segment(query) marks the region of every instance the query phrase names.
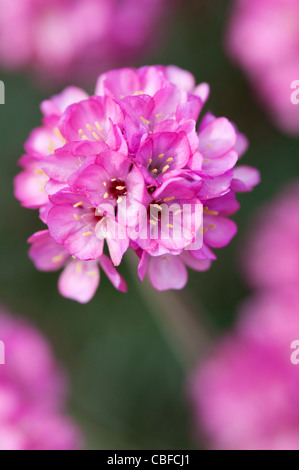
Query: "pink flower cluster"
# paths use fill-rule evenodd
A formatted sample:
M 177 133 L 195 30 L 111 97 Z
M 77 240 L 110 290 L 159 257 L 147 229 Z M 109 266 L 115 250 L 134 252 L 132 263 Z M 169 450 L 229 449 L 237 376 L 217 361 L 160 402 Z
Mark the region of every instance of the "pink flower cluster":
M 5 364 L 0 366 L 0 450 L 78 450 L 81 444 L 80 434 L 74 423 L 64 414 L 65 396 L 66 387 L 65 378 L 55 362 L 49 345 L 38 331 L 24 321 L 14 318 L 1 309 L 0 314 L 0 340 L 5 346 Z
M 136 59 L 153 46 L 161 35 L 156 32 L 163 29 L 158 27 L 167 9 L 168 0 L 14 0 L 0 0 L 0 65 L 10 70 L 30 67 L 47 81 L 75 81 L 90 80 L 103 70 L 124 64 Z
M 299 204 L 299 183 L 295 182 L 287 187 L 276 199 L 262 208 L 260 210 L 252 224 L 253 229 L 249 233 L 247 243 L 247 250 L 241 253 L 244 274 L 252 287 L 257 288 L 265 288 L 272 287 L 278 289 L 283 286 L 293 285 L 297 286 L 299 282 L 299 219 L 297 215 Z
M 299 297 L 298 292 L 299 270 L 299 231 L 298 218 L 294 217 L 298 208 L 299 196 L 299 184 L 295 183 L 287 188 L 275 201 L 261 209 L 248 240 L 243 246 L 243 258 L 244 270 L 251 284 L 258 291 L 241 307 L 241 315 L 234 331 L 219 340 L 208 357 L 202 362 L 194 373 L 190 386 L 190 392 L 195 411 L 196 424 L 203 429 L 208 441 L 208 447 L 223 449 L 255 449 L 288 450 L 299 449 L 299 404 L 298 393 L 299 385 L 298 352 L 294 351 L 294 342 L 299 340 Z M 291 360 L 294 353 L 296 361 Z
M 247 301 L 241 310 L 241 317 L 234 332 L 228 334 L 217 342 L 210 354 L 195 371 L 190 384 L 190 394 L 193 407 L 196 426 L 204 431 L 208 448 L 230 450 L 299 450 L 299 374 L 298 367 L 291 362 L 291 343 L 299 337 L 299 298 L 296 289 L 284 288 L 280 290 L 273 289 L 257 294 Z
M 298 27 L 299 17 L 299 4 L 297 0 L 233 0 L 232 13 L 227 30 L 227 48 L 230 55 L 245 71 L 262 101 L 267 107 L 272 118 L 284 132 L 299 134 L 299 116 L 298 107 L 291 103 L 291 85 L 299 76 L 299 31 Z
M 60 294 L 81 302 L 87 302 L 94 295 L 100 280 L 100 267 L 118 290 L 126 291 L 126 284 L 116 270 L 128 248 L 134 250 L 140 259 L 138 274 L 142 281 L 148 271 L 150 282 L 157 290 L 182 289 L 187 281 L 187 267 L 200 271 L 208 269 L 216 256 L 211 249 L 226 246 L 237 231 L 236 223 L 227 218 L 239 209 L 234 193 L 249 191 L 259 180 L 259 174 L 255 169 L 245 166 L 234 167 L 247 146 L 247 141 L 226 118 L 216 118 L 210 114 L 205 115 L 196 132 L 196 122 L 209 93 L 208 84 L 195 85 L 194 78 L 189 72 L 173 67 L 152 66 L 143 68 L 114 70 L 100 76 L 94 96 L 90 97 L 80 89 L 70 88 L 42 104 L 43 119 L 41 127 L 33 130 L 25 145 L 26 155 L 19 160 L 23 170 L 15 179 L 15 194 L 24 207 L 39 209 L 41 219 L 48 227 L 30 238 L 30 257 L 39 270 L 50 271 L 65 268 L 59 279 Z M 176 210 L 166 228 L 160 226 L 162 207 L 169 209 L 174 206 Z M 184 212 L 185 206 L 191 209 L 187 217 L 179 217 Z M 126 218 L 121 217 L 121 207 L 125 202 Z M 146 211 L 142 222 L 139 216 L 140 207 Z M 106 239 L 110 257 L 103 252 Z M 175 216 L 180 218 L 179 228 L 173 223 Z M 199 217 L 196 210 L 199 205 L 202 209 Z M 178 237 L 176 228 L 184 233 Z M 142 229 L 147 236 L 141 236 Z

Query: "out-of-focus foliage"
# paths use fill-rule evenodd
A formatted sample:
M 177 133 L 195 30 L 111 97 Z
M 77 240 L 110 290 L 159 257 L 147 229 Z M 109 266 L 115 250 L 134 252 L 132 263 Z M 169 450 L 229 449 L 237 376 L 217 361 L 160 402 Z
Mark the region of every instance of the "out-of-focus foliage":
M 127 267 L 123 265 L 121 271 L 128 280 L 129 291 L 127 295 L 116 292 L 103 275 L 96 298 L 84 306 L 61 298 L 56 289 L 57 275 L 37 272 L 27 256 L 26 238 L 36 230 L 42 228 L 33 212 L 21 208 L 13 196 L 13 176 L 18 172 L 16 162 L 22 152 L 22 145 L 30 130 L 40 122 L 39 103 L 46 95 L 36 91 L 24 77 L 0 75 L 6 86 L 6 104 L 0 107 L 1 139 L 0 206 L 0 298 L 10 309 L 34 319 L 52 341 L 58 357 L 69 368 L 72 382 L 72 411 L 88 435 L 88 447 L 97 449 L 110 448 L 192 448 L 194 445 L 190 430 L 190 418 L 184 396 L 184 371 L 163 336 Z M 242 247 L 242 237 L 247 230 L 251 215 L 258 206 L 277 192 L 282 185 L 299 174 L 299 141 L 282 135 L 270 123 L 257 104 L 243 75 L 229 63 L 224 51 L 222 41 L 229 2 L 222 0 L 189 0 L 174 19 L 167 47 L 151 57 L 150 63 L 174 64 L 192 71 L 198 81 L 210 82 L 212 92 L 207 108 L 219 116 L 224 115 L 238 124 L 239 129 L 247 135 L 251 146 L 243 162 L 261 169 L 262 183 L 253 193 L 240 198 L 243 207 L 236 218 L 240 230 L 232 244 L 219 253 L 219 261 L 206 273 L 190 273 L 190 280 L 186 292 L 197 306 L 203 306 L 213 327 L 219 330 L 233 321 L 237 305 L 247 292 L 240 278 L 237 260 L 239 251 Z

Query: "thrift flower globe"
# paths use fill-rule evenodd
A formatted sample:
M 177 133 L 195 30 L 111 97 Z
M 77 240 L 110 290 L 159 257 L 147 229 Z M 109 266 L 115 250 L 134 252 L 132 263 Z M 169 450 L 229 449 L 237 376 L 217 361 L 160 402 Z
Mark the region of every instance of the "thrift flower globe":
M 297 182 L 289 185 L 277 195 L 275 199 L 264 206 L 260 210 L 253 221 L 252 228 L 248 234 L 247 249 L 242 252 L 242 257 L 243 271 L 251 286 L 260 288 L 269 287 L 279 288 L 283 286 L 290 285 L 298 286 L 299 282 L 299 220 L 296 216 L 298 210 L 299 200 L 299 183 Z M 296 215 L 291 218 L 290 214 Z
M 299 78 L 299 4 L 297 0 L 232 0 L 232 10 L 227 29 L 227 36 L 226 40 L 228 52 L 234 61 L 243 68 L 260 100 L 267 108 L 272 119 L 281 130 L 293 134 L 299 134 L 299 121 L 298 102 L 298 83 L 294 83 Z M 294 92 L 294 100 L 290 99 Z
M 5 364 L 0 366 L 0 450 L 78 450 L 81 446 L 81 437 L 76 425 L 64 413 L 66 389 L 66 383 L 64 375 L 57 365 L 50 347 L 48 343 L 39 332 L 25 321 L 14 318 L 1 308 L 0 313 L 0 339 L 5 347 Z
M 247 301 L 241 309 L 241 316 L 236 329 L 219 340 L 210 353 L 199 365 L 192 375 L 189 385 L 189 393 L 194 412 L 195 429 L 204 432 L 208 448 L 226 450 L 299 450 L 299 401 L 298 394 L 299 380 L 298 369 L 291 361 L 291 343 L 297 338 L 296 333 L 299 329 L 299 319 L 298 315 L 299 303 L 298 291 L 289 287 L 279 290 L 271 289 L 255 295 Z
M 0 0 L 0 66 L 9 70 L 15 70 L 29 68 L 42 77 L 43 81 L 51 83 L 55 81 L 66 83 L 70 80 L 80 83 L 84 80 L 88 81 L 95 78 L 101 71 L 136 60 L 155 45 L 160 35 L 156 32 L 163 29 L 158 27 L 165 17 L 166 10 L 169 4 L 167 0 L 5 0 Z
M 92 298 L 100 282 L 100 271 L 104 272 L 119 291 L 126 291 L 126 283 L 116 270 L 128 248 L 133 250 L 139 258 L 138 275 L 142 281 L 147 273 L 152 284 L 157 290 L 182 289 L 187 282 L 187 267 L 200 271 L 208 270 L 216 256 L 213 250 L 227 245 L 238 230 L 236 225 L 229 217 L 240 208 L 234 193 L 250 191 L 259 181 L 258 170 L 237 163 L 247 147 L 247 140 L 228 119 L 207 114 L 202 118 L 197 130 L 197 120 L 210 91 L 207 84 L 195 85 L 194 77 L 188 72 L 175 67 L 150 66 L 137 69 L 113 70 L 99 76 L 94 96 L 88 96 L 83 90 L 71 87 L 41 104 L 43 116 L 41 126 L 33 130 L 25 145 L 25 154 L 20 161 L 22 171 L 15 179 L 15 194 L 23 206 L 38 210 L 44 229 L 30 237 L 30 257 L 38 269 L 45 271 L 64 269 L 59 279 L 59 290 L 62 295 L 85 303 Z

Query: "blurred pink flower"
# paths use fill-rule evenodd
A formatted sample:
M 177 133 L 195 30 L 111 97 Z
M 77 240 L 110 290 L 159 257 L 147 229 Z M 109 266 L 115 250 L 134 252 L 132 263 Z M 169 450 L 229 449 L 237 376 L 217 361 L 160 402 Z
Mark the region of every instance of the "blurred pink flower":
M 76 425 L 65 415 L 63 409 L 65 405 L 66 383 L 64 375 L 57 365 L 49 345 L 39 332 L 24 320 L 14 318 L 1 308 L 0 313 L 0 340 L 5 344 L 5 364 L 0 366 L 0 450 L 75 450 L 80 447 L 81 437 Z
M 291 87 L 292 82 L 299 79 L 299 4 L 297 0 L 232 0 L 232 10 L 227 29 L 227 49 L 233 60 L 243 68 L 261 101 L 267 106 L 270 116 L 281 129 L 288 133 L 299 134 L 299 114 L 298 107 L 291 102 L 291 95 L 293 91 Z
M 254 287 L 260 288 L 272 286 L 278 288 L 282 286 L 292 284 L 299 285 L 299 219 L 297 216 L 299 205 L 299 182 L 290 185 L 273 200 L 263 207 L 252 222 L 251 227 L 246 245 L 246 250 L 242 250 L 241 254 L 244 273 L 250 284 Z
M 82 90 L 72 87 L 42 103 L 43 120 L 40 127 L 32 131 L 25 145 L 26 154 L 19 160 L 23 171 L 15 178 L 15 195 L 26 208 L 39 209 L 40 217 L 47 229 L 30 236 L 30 256 L 37 268 L 46 271 L 64 269 L 59 281 L 59 291 L 63 295 L 83 303 L 92 298 L 100 282 L 100 266 L 117 290 L 126 291 L 126 284 L 114 267 L 119 266 L 126 251 L 131 247 L 140 259 L 138 273 L 142 281 L 147 273 L 154 287 L 159 290 L 183 288 L 187 281 L 187 267 L 200 271 L 206 271 L 216 257 L 212 250 L 226 246 L 236 234 L 237 226 L 230 218 L 240 208 L 234 193 L 251 191 L 260 179 L 258 170 L 244 165 L 235 166 L 249 146 L 247 140 L 228 119 L 207 114 L 201 120 L 198 131 L 196 127 L 200 113 L 209 95 L 209 86 L 204 83 L 197 86 L 191 73 L 174 66 L 147 66 L 139 69 L 122 69 L 109 71 L 98 78 L 95 95 L 90 97 Z M 165 213 L 170 213 L 167 224 L 160 223 Z M 110 257 L 103 254 L 106 242 Z M 122 217 L 123 203 L 126 207 L 126 218 Z M 138 214 L 143 208 L 143 220 Z
M 65 83 L 66 81 L 77 82 L 84 80 L 89 83 L 103 70 L 136 60 L 158 43 L 161 36 L 159 32 L 165 29 L 165 19 L 164 14 L 169 0 L 21 0 L 0 0 L 0 65 L 10 70 L 29 68 L 36 72 L 47 82 L 59 81 Z M 164 18 L 163 28 L 158 27 Z
M 216 342 L 211 352 L 202 362 L 192 376 L 189 391 L 194 410 L 195 426 L 202 431 L 207 440 L 207 446 L 214 449 L 251 450 L 299 450 L 299 371 L 290 359 L 292 351 L 289 347 L 293 341 L 299 338 L 299 293 L 290 288 L 282 291 L 272 290 L 255 295 L 247 301 L 241 311 L 241 316 L 235 331 Z

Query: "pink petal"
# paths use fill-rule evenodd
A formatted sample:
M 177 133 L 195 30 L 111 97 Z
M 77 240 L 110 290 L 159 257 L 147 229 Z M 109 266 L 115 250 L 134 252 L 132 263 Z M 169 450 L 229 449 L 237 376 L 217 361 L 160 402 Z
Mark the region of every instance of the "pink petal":
M 138 275 L 140 280 L 143 281 L 145 277 L 147 272 L 150 259 L 150 258 L 149 254 L 144 251 L 142 253 L 138 267 Z
M 188 275 L 187 270 L 183 262 L 179 256 L 166 255 L 159 257 L 152 257 L 150 260 L 148 273 L 150 281 L 155 289 L 162 291 L 172 289 L 178 290 L 183 288 L 186 284 L 188 279 Z
M 59 125 L 60 131 L 67 141 L 78 141 L 82 140 L 97 141 L 105 141 L 111 127 L 111 121 L 115 124 L 122 122 L 123 116 L 119 105 L 109 97 L 91 97 L 91 98 L 72 105 L 65 112 Z
M 64 265 L 66 261 L 70 256 L 62 246 L 57 244 L 50 234 L 48 230 L 44 230 L 36 233 L 29 238 L 28 242 L 32 244 L 29 250 L 29 256 L 33 262 L 36 268 L 42 271 L 55 271 L 60 269 Z
M 235 235 L 237 231 L 237 226 L 235 222 L 227 218 L 219 216 L 204 215 L 204 229 L 206 230 L 204 233 L 204 240 L 206 244 L 214 248 L 220 248 L 226 246 L 231 240 Z
M 179 87 L 184 89 L 185 91 L 192 92 L 195 86 L 195 79 L 193 75 L 188 71 L 180 68 L 176 66 L 171 65 L 166 67 L 166 76 L 168 80 Z
M 46 100 L 41 103 L 41 110 L 45 116 L 54 115 L 60 116 L 65 110 L 69 105 L 88 99 L 88 94 L 83 90 L 77 87 L 71 86 L 64 89 L 63 92 L 57 95 L 53 96 L 50 100 Z
M 37 166 L 32 166 L 17 175 L 14 180 L 14 193 L 16 198 L 21 202 L 22 206 L 33 209 L 38 208 L 48 202 L 48 196 L 45 190 L 45 185 L 48 180 L 47 175 Z
M 100 279 L 100 273 L 98 263 L 95 261 L 84 262 L 76 260 L 72 260 L 66 267 L 61 274 L 58 282 L 58 286 L 60 294 L 67 298 L 77 301 L 81 303 L 86 303 L 90 301 L 94 295 L 99 285 Z
M 261 178 L 258 170 L 252 167 L 246 166 L 238 166 L 234 171 L 234 176 L 231 187 L 233 191 L 240 192 L 248 192 L 252 190 L 256 185 L 260 183 Z
M 132 69 L 128 68 L 124 68 L 119 70 L 113 70 L 101 75 L 98 79 L 95 92 L 96 95 L 103 95 L 106 93 L 111 95 L 115 97 L 117 101 L 121 100 L 125 96 L 133 95 L 136 91 L 140 90 L 140 84 L 139 79 L 137 73 Z
M 217 118 L 207 125 L 204 129 L 199 132 L 199 145 L 198 149 L 206 159 L 218 157 L 225 154 L 233 149 L 236 142 L 236 133 L 234 128 L 232 124 L 225 118 Z
M 122 278 L 113 265 L 109 257 L 103 254 L 99 259 L 99 262 L 101 267 L 113 285 L 116 289 L 122 292 L 127 292 L 127 285 L 124 279 Z
M 192 251 L 183 251 L 181 255 L 180 256 L 183 261 L 188 267 L 192 269 L 200 272 L 202 271 L 206 271 L 211 267 L 212 261 L 213 260 L 209 259 L 200 260 L 193 256 Z
M 217 176 L 225 173 L 233 168 L 238 160 L 238 155 L 236 151 L 230 151 L 225 154 L 219 157 L 214 158 L 210 159 L 203 159 L 202 169 L 202 173 L 211 176 Z

